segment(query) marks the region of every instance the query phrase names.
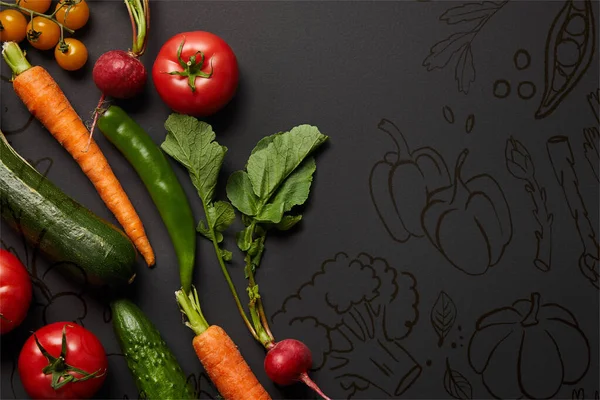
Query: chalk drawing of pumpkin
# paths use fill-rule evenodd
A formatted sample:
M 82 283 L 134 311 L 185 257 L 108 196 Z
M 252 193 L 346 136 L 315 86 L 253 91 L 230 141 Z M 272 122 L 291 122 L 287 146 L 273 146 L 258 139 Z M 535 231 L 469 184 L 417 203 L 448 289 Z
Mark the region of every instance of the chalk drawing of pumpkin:
M 468 353 L 470 366 L 482 377 L 483 383 L 492 396 L 498 398 L 553 398 L 564 384 L 575 384 L 583 378 L 589 369 L 590 361 L 590 351 L 589 342 L 572 313 L 560 305 L 552 303 L 542 303 L 540 293 L 533 293 L 530 299 L 519 299 L 510 306 L 493 310 L 480 317 L 476 324 L 476 329 L 469 343 Z

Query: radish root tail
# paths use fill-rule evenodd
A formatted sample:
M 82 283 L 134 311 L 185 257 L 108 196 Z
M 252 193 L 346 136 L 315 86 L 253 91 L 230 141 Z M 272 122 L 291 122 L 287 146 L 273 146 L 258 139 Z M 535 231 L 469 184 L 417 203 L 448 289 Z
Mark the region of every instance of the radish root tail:
M 82 151 L 86 153 L 89 149 L 91 143 L 94 130 L 97 123 L 98 115 L 102 112 L 103 108 L 102 107 L 105 100 L 105 94 L 103 93 L 99 101 L 97 106 L 94 111 L 92 124 L 89 130 L 89 136 L 87 144 L 85 150 Z
M 332 400 L 327 396 L 325 395 L 313 380 L 309 377 L 307 372 L 304 372 L 300 374 L 300 380 L 310 388 L 317 393 L 324 399 L 327 400 Z

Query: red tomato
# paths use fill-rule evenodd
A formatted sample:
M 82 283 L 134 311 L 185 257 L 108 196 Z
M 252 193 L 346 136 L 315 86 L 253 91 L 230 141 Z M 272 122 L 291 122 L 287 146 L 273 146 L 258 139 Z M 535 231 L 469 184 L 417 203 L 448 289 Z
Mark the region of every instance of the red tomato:
M 104 349 L 101 343 L 93 333 L 79 325 L 69 322 L 57 322 L 44 326 L 33 334 L 25 343 L 21 351 L 18 362 L 19 375 L 24 388 L 30 397 L 37 399 L 44 398 L 48 399 L 85 398 L 91 398 L 99 389 L 105 380 L 107 368 L 107 360 Z M 74 372 L 73 367 L 94 375 L 90 379 L 76 381 L 87 375 L 78 372 Z M 52 387 L 53 374 L 59 374 L 60 378 L 56 389 Z M 48 371 L 44 374 L 43 369 L 52 363 L 55 367 L 54 372 Z M 62 342 L 66 341 L 66 354 L 61 354 Z M 36 336 L 40 346 L 47 352 L 45 356 L 36 342 Z
M 26 316 L 28 311 L 32 296 L 32 287 L 28 272 L 21 262 L 14 255 L 8 251 L 0 249 L 0 334 L 4 334 L 10 331 L 22 323 Z
M 194 116 L 207 116 L 215 113 L 227 104 L 232 98 L 237 90 L 239 75 L 237 60 L 235 55 L 229 45 L 221 38 L 211 33 L 203 31 L 196 31 L 177 34 L 168 40 L 161 48 L 154 63 L 152 72 L 154 84 L 158 93 L 162 99 L 173 111 Z

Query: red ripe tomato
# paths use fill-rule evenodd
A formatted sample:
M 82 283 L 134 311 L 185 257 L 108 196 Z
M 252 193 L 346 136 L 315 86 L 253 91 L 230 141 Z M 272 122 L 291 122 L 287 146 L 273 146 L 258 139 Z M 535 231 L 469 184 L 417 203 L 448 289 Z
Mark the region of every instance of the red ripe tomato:
M 237 60 L 230 46 L 221 38 L 211 33 L 203 31 L 196 31 L 177 34 L 169 39 L 161 48 L 154 63 L 152 72 L 154 84 L 158 93 L 164 102 L 175 112 L 200 117 L 212 115 L 226 105 L 232 98 L 237 90 L 239 75 Z
M 45 326 L 34 333 L 25 343 L 21 351 L 18 362 L 18 368 L 21 381 L 25 390 L 29 396 L 35 399 L 58 399 L 75 398 L 82 399 L 92 397 L 99 389 L 105 380 L 107 368 L 107 360 L 104 348 L 101 343 L 93 333 L 79 325 L 69 322 L 57 322 Z M 59 378 L 53 388 L 53 377 Z M 63 344 L 66 350 L 62 351 Z M 47 371 L 43 369 L 50 366 Z
M 0 334 L 4 334 L 10 331 L 22 323 L 26 316 L 28 311 L 32 296 L 32 287 L 28 272 L 21 262 L 14 255 L 8 251 L 0 249 Z

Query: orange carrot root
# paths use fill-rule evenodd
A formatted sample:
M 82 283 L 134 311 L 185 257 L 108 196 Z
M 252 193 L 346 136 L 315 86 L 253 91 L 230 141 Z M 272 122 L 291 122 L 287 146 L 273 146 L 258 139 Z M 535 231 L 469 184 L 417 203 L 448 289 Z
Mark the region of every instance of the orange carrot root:
M 105 204 L 114 215 L 150 267 L 155 261 L 154 253 L 146 235 L 140 218 L 97 144 L 91 139 L 88 149 L 89 132 L 80 118 L 58 85 L 46 70 L 39 66 L 35 66 L 18 75 L 13 82 L 14 90 L 29 110 L 50 132 L 65 149 L 70 153 L 93 184 Z
M 270 400 L 271 398 L 253 373 L 234 343 L 224 330 L 218 326 L 212 325 L 205 332 L 193 338 L 193 347 L 204 368 L 219 392 L 226 400 Z

